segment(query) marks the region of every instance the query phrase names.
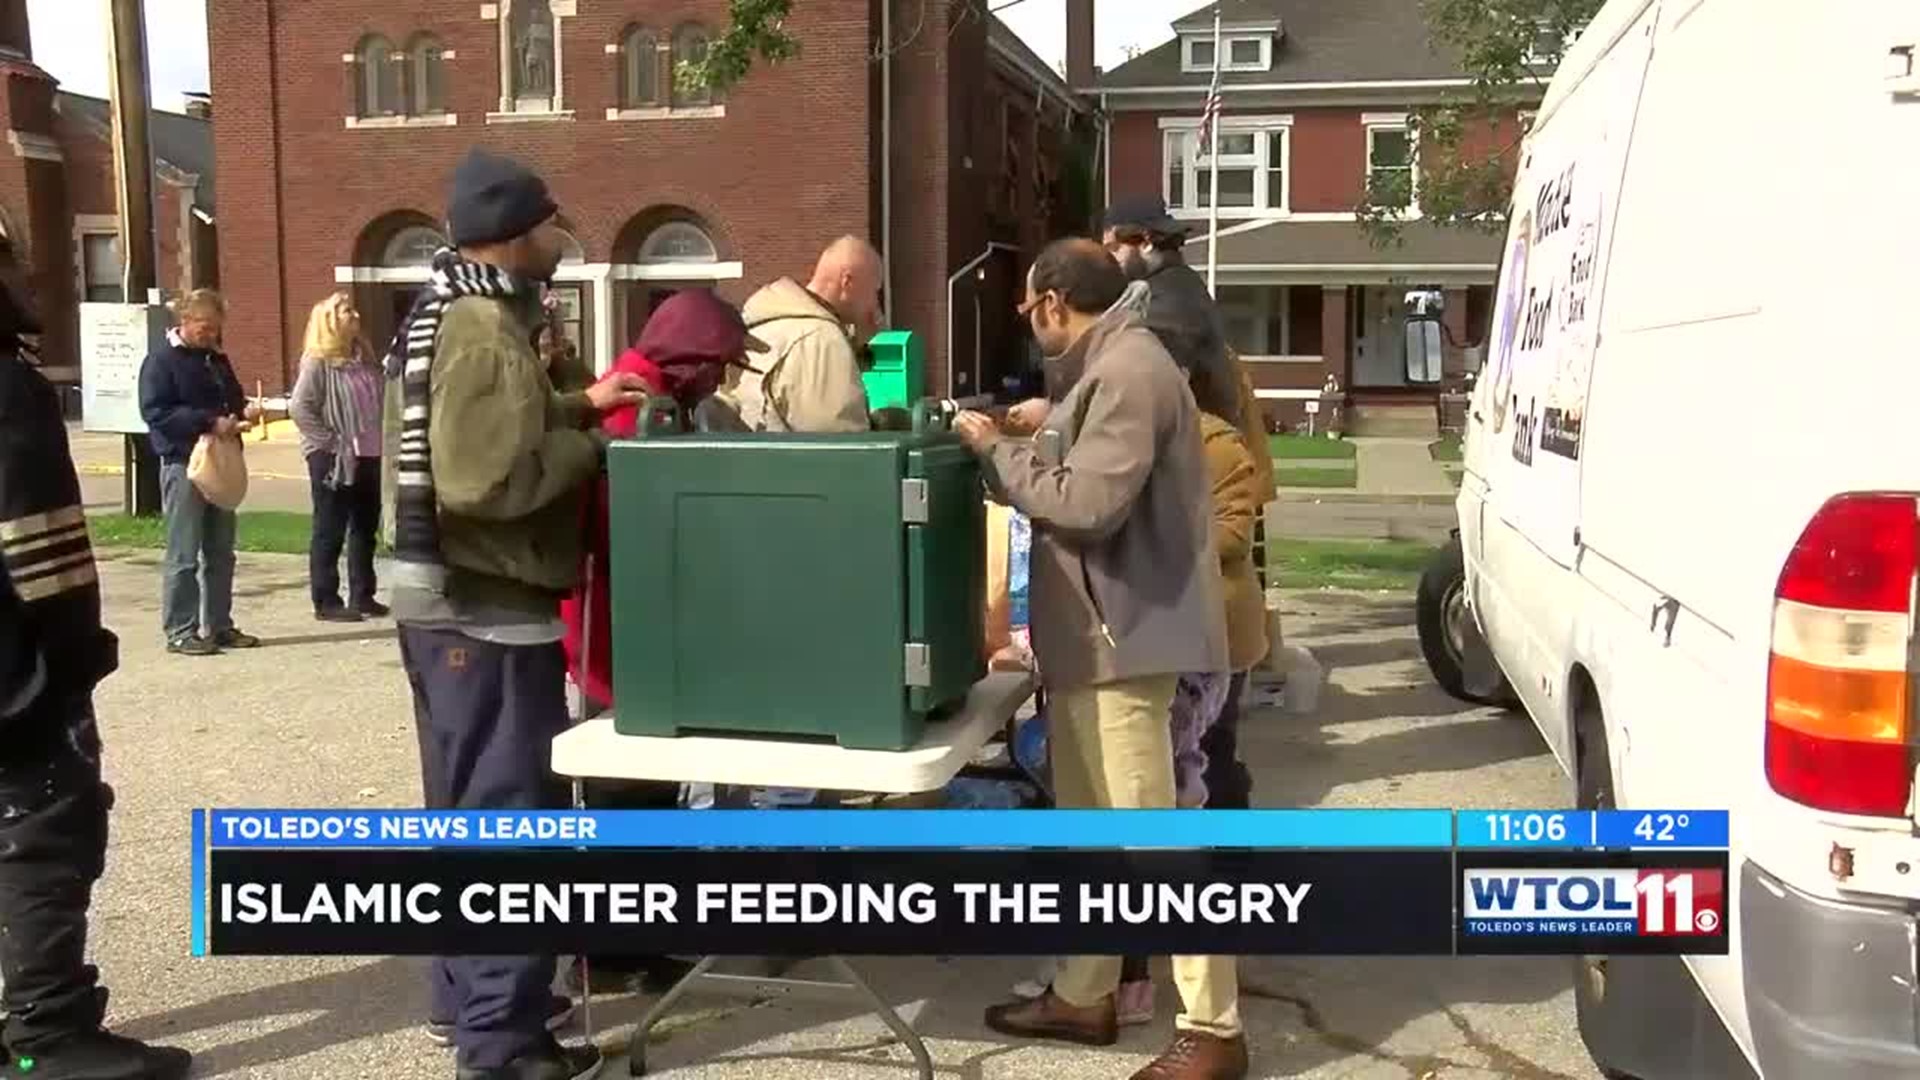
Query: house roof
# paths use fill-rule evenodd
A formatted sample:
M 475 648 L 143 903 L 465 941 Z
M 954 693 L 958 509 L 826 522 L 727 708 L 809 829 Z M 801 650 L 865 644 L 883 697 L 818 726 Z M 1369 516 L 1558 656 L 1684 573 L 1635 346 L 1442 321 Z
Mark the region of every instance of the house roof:
M 1490 279 L 1501 253 L 1502 237 L 1458 227 L 1441 227 L 1429 222 L 1411 221 L 1401 224 L 1401 245 L 1373 248 L 1361 226 L 1351 221 L 1282 221 L 1253 223 L 1237 232 L 1231 222 L 1222 224 L 1218 261 L 1221 267 L 1257 267 L 1263 270 L 1334 271 L 1370 272 L 1390 268 L 1447 268 L 1452 272 L 1483 271 Z M 1187 259 L 1196 266 L 1206 263 L 1208 240 L 1197 236 L 1187 244 Z
M 161 165 L 195 178 L 195 205 L 208 216 L 213 216 L 215 207 L 214 155 L 212 125 L 208 120 L 156 109 L 149 113 L 148 135 L 152 154 Z M 109 101 L 101 98 L 61 91 L 56 94 L 55 107 L 58 112 L 94 127 L 106 138 L 112 132 Z
M 1063 100 L 1072 103 L 1075 109 L 1085 109 L 1085 104 L 1059 73 L 1036 53 L 1008 26 L 997 16 L 989 15 L 988 31 L 990 48 L 997 48 L 1014 58 L 1016 67 L 1040 82 Z
M 1215 9 L 1220 8 L 1223 23 L 1280 23 L 1283 34 L 1273 50 L 1273 65 L 1270 71 L 1228 72 L 1222 74 L 1222 85 L 1363 82 L 1465 78 L 1457 52 L 1434 42 L 1420 5 L 1410 0 L 1220 0 L 1174 22 L 1175 27 L 1210 32 Z M 1207 86 L 1211 72 L 1182 72 L 1182 40 L 1177 37 L 1101 75 L 1100 88 Z

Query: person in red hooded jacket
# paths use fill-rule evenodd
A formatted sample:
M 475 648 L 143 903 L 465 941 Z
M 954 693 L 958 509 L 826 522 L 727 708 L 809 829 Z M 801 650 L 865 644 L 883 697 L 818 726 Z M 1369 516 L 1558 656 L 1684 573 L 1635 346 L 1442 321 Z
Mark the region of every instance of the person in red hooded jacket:
M 635 345 L 619 356 L 612 371 L 639 374 L 653 398 L 670 398 L 681 411 L 683 422 L 690 426 L 694 410 L 723 385 L 729 366 L 747 367 L 747 353 L 766 351 L 766 346 L 749 334 L 738 311 L 709 290 L 693 289 L 675 293 L 651 315 Z M 603 476 L 587 510 L 586 564 L 574 595 L 562 603 L 562 618 L 567 627 L 565 646 L 570 671 L 585 695 L 589 717 L 613 707 L 611 676 L 611 607 L 608 595 L 609 530 L 607 481 Z M 632 438 L 637 432 L 642 406 L 630 406 L 605 414 L 602 429 L 617 439 Z
M 660 398 L 672 399 L 689 429 L 696 410 L 724 384 L 729 366 L 747 367 L 746 354 L 766 351 L 766 346 L 749 334 L 738 311 L 709 290 L 697 289 L 678 292 L 652 313 L 637 342 L 617 359 L 612 371 L 638 374 L 652 398 L 644 408 L 654 408 Z M 608 482 L 603 475 L 586 508 L 584 560 L 579 586 L 560 606 L 566 629 L 564 644 L 570 674 L 584 695 L 586 716 L 594 716 L 613 708 L 611 621 L 608 568 L 610 555 Z M 596 992 L 623 992 L 637 976 L 641 989 L 654 992 L 673 984 L 688 966 L 661 956 L 594 956 L 588 964 Z M 589 786 L 588 801 L 597 807 L 633 809 L 675 807 L 680 785 L 660 781 Z M 606 414 L 601 427 L 614 438 L 631 438 L 637 433 L 643 406 L 630 406 Z

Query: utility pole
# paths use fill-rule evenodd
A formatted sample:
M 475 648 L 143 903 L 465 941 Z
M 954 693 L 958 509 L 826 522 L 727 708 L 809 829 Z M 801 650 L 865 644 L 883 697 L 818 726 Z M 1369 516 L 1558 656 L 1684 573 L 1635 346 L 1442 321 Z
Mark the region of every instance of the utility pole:
M 123 265 L 123 301 L 132 304 L 146 304 L 156 283 L 155 270 L 151 155 L 148 135 L 150 114 L 143 0 L 105 0 L 109 12 L 110 103 L 120 255 Z M 127 435 L 124 456 L 124 505 L 128 515 L 152 516 L 160 511 L 158 464 L 146 435 Z

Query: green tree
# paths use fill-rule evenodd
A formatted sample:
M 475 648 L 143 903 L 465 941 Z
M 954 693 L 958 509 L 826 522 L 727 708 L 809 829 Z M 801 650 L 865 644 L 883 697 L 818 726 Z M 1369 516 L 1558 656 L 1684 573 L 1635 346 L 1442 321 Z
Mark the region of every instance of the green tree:
M 729 10 L 730 22 L 726 32 L 711 42 L 702 62 L 684 62 L 676 66 L 673 77 L 681 87 L 688 89 L 707 87 L 717 90 L 728 89 L 748 72 L 756 55 L 768 63 L 778 63 L 796 56 L 800 42 L 787 31 L 785 23 L 791 12 L 792 0 L 730 0 Z
M 1423 11 L 1436 45 L 1457 53 L 1473 85 L 1437 104 L 1418 108 L 1409 113 L 1410 147 L 1418 147 L 1417 186 L 1413 169 L 1382 169 L 1369 177 L 1356 214 L 1369 240 L 1376 248 L 1400 245 L 1408 208 L 1416 191 L 1421 218 L 1440 225 L 1496 233 L 1504 230 L 1506 209 L 1512 192 L 1514 152 L 1523 134 L 1514 122 L 1516 113 L 1540 100 L 1566 48 L 1591 20 L 1605 0 L 1422 0 Z M 1470 137 L 1491 127 L 1507 136 L 1470 146 Z

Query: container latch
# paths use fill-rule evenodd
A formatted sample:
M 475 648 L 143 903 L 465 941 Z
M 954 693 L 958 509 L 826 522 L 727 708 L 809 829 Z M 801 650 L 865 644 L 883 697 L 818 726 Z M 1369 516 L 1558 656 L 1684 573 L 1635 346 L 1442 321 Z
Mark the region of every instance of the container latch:
M 930 648 L 924 643 L 907 643 L 904 648 L 904 664 L 905 684 L 911 688 L 929 688 L 932 684 Z
M 923 479 L 903 479 L 900 488 L 902 515 L 903 521 L 910 524 L 924 524 L 928 522 L 930 500 L 927 481 Z

